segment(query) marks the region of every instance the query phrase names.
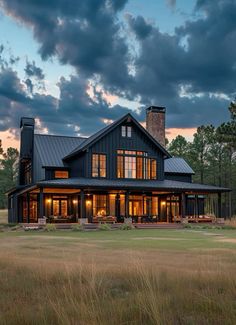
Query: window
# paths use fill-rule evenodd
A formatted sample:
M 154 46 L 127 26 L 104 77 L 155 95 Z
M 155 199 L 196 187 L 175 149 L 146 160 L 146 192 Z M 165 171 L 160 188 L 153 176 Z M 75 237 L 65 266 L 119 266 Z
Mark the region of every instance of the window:
M 93 214 L 94 216 L 98 215 L 102 215 L 103 216 L 107 215 L 107 196 L 105 195 L 93 195 Z
M 144 179 L 157 179 L 157 170 L 156 159 L 147 157 L 147 153 L 142 151 L 119 150 L 117 150 L 117 178 L 121 178 Z
M 69 174 L 68 171 L 58 170 L 56 170 L 54 174 L 54 177 L 57 178 L 65 179 L 69 178 Z
M 126 126 L 122 126 L 121 129 L 121 131 L 122 137 L 126 137 Z
M 106 155 L 102 154 L 93 154 L 92 157 L 92 177 L 106 177 Z
M 127 137 L 131 137 L 131 126 L 127 126 Z
M 132 129 L 131 126 L 121 126 L 121 133 L 122 137 L 127 137 L 131 138 L 132 133 Z
M 156 179 L 156 160 L 155 159 L 151 159 L 151 179 Z
M 68 202 L 67 199 L 53 199 L 53 216 L 67 217 L 68 206 Z

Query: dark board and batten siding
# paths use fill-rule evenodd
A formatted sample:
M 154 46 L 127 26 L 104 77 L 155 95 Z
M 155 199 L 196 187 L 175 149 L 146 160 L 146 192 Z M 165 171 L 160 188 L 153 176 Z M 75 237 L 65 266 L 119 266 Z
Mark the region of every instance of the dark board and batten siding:
M 165 173 L 165 179 L 168 180 L 176 181 L 185 182 L 192 183 L 192 175 L 190 174 L 177 174 Z
M 75 157 L 75 158 L 70 161 L 69 161 L 68 165 L 70 168 L 70 176 L 73 177 L 90 177 L 88 171 L 90 162 L 89 161 L 88 153 L 89 152 L 85 151 L 76 156 Z
M 91 177 L 92 153 L 101 153 L 106 154 L 107 168 L 107 179 L 116 179 L 117 153 L 117 149 L 134 150 L 139 151 L 143 151 L 147 152 L 149 157 L 155 158 L 157 161 L 157 173 L 159 181 L 164 179 L 164 174 L 163 153 L 159 150 L 157 148 L 148 137 L 144 134 L 132 123 L 132 134 L 131 138 L 123 137 L 121 135 L 121 126 L 118 126 L 108 134 L 98 141 L 87 150 L 86 157 L 88 170 L 86 170 L 86 177 Z M 69 164 L 73 170 L 76 166 L 75 162 Z
M 43 165 L 41 160 L 40 157 L 38 149 L 36 145 L 34 143 L 34 147 L 33 164 L 33 183 L 46 179 L 48 179 L 45 176 L 45 169 L 41 166 Z

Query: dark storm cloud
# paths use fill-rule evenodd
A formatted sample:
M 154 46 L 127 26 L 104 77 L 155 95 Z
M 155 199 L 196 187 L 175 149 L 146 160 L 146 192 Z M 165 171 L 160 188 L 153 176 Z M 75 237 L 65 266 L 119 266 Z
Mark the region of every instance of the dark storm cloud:
M 33 93 L 29 96 L 23 83 L 18 76 L 17 73 L 10 68 L 0 70 L 0 131 L 5 131 L 9 129 L 14 133 L 14 130 L 19 128 L 20 116 L 30 116 L 39 118 L 42 123 L 41 127 L 47 127 L 51 133 L 58 134 L 67 134 L 74 135 L 78 133 L 84 135 L 88 135 L 105 126 L 104 119 L 116 119 L 131 111 L 128 109 L 115 104 L 112 108 L 103 97 L 103 93 L 94 89 L 93 91 L 94 95 L 92 99 L 87 93 L 89 85 L 87 80 L 81 77 L 73 76 L 68 80 L 62 77 L 58 84 L 60 95 L 59 100 L 51 96 L 37 93 Z
M 87 93 L 90 78 L 95 77 L 106 90 L 130 100 L 138 100 L 143 108 L 151 104 L 167 106 L 167 127 L 192 127 L 207 123 L 218 124 L 228 118 L 227 106 L 230 100 L 224 98 L 234 98 L 236 74 L 236 0 L 197 0 L 195 9 L 198 19 L 187 21 L 171 35 L 160 31 L 157 26 L 151 25 L 141 16 L 135 17 L 127 15 L 129 28 L 136 37 L 138 51 L 132 56 L 129 50 L 129 41 L 122 24 L 117 18 L 118 12 L 123 9 L 127 1 L 89 0 L 53 0 L 49 1 L 17 0 L 0 0 L 0 4 L 5 12 L 32 29 L 35 37 L 39 44 L 39 52 L 44 60 L 57 55 L 61 63 L 73 65 L 79 76 L 72 76 L 69 81 L 62 77 L 59 83 L 60 97 L 58 101 L 54 98 L 33 93 L 29 98 L 14 72 L 8 71 L 8 78 L 12 77 L 12 88 L 6 89 L 1 98 L 5 101 L 12 96 L 20 106 L 26 103 L 24 107 L 32 107 L 30 112 L 42 119 L 53 133 L 73 133 L 75 126 L 80 127 L 83 134 L 91 133 L 103 125 L 102 118 L 115 119 L 130 110 L 117 106 L 111 108 L 104 99 L 102 93 L 94 90 L 95 98 L 91 98 Z M 29 74 L 28 88 L 32 94 L 34 85 Z M 139 119 L 144 120 L 144 108 L 140 116 L 136 115 Z M 173 7 L 176 1 L 166 1 Z M 135 73 L 129 73 L 130 68 Z
M 45 77 L 45 76 L 42 69 L 39 67 L 37 67 L 34 61 L 32 62 L 27 61 L 26 64 L 26 66 L 24 70 L 26 74 L 27 77 L 34 77 L 39 80 L 43 80 Z
M 129 97 L 138 93 L 141 97 L 141 104 L 157 104 L 167 106 L 172 126 L 188 125 L 191 112 L 191 120 L 196 126 L 209 120 L 206 116 L 211 116 L 211 123 L 219 123 L 219 114 L 223 120 L 228 118 L 227 106 L 229 102 L 218 96 L 212 97 L 212 93 L 216 95 L 223 94 L 227 97 L 233 98 L 236 91 L 235 87 L 236 73 L 236 33 L 236 1 L 219 1 L 215 2 L 202 0 L 197 2 L 196 11 L 204 12 L 204 17 L 195 21 L 187 21 L 184 26 L 177 28 L 174 35 L 161 33 L 157 27 L 153 27 L 147 38 L 140 39 L 136 30 L 132 28 L 139 40 L 140 53 L 135 62 L 135 80 L 129 90 Z M 183 95 L 181 89 L 190 96 L 180 97 Z M 181 115 L 181 124 L 176 122 Z M 193 97 L 190 101 L 189 97 Z
M 152 26 L 146 22 L 142 16 L 132 17 L 131 15 L 127 15 L 127 19 L 130 27 L 134 32 L 138 38 L 143 39 L 145 39 L 150 33 L 152 29 Z
M 88 87 L 88 80 L 75 76 L 70 76 L 72 77 L 68 80 L 62 77 L 58 85 L 60 92 L 60 98 L 58 104 L 58 114 L 67 124 L 71 125 L 70 127 L 76 126 L 81 129 L 78 131 L 84 135 L 89 135 L 93 133 L 97 130 L 105 126 L 104 119 L 110 120 L 114 120 L 131 111 L 130 109 L 118 105 L 110 106 L 103 96 L 103 92 L 97 91 L 94 87 L 92 99 L 87 93 Z
M 104 82 L 121 87 L 125 85 L 129 77 L 127 64 L 129 60 L 128 48 L 125 41 L 120 34 L 120 28 L 116 16 L 117 11 L 121 10 L 127 1 L 123 0 L 85 0 L 81 1 L 73 0 L 34 1 L 26 0 L 20 1 L 16 0 L 1 0 L 0 3 L 6 12 L 23 23 L 29 25 L 33 30 L 34 36 L 40 45 L 39 51 L 43 59 L 57 55 L 62 64 L 70 64 L 90 77 L 98 73 Z
M 33 97 L 29 97 L 26 91 L 25 87 L 23 83 L 18 76 L 16 71 L 13 71 L 11 67 L 1 69 L 0 74 L 0 131 L 5 131 L 11 129 L 14 133 L 14 129 L 19 129 L 19 122 L 21 116 L 33 116 L 47 119 L 48 115 L 53 116 L 56 112 L 56 99 L 51 96 L 35 94 Z

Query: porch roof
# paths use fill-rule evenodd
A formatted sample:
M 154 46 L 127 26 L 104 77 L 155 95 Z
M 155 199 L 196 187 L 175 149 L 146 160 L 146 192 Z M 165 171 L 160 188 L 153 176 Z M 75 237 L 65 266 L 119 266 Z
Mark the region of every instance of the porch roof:
M 200 184 L 183 182 L 168 180 L 159 181 L 157 180 L 127 180 L 123 179 L 111 180 L 107 179 L 85 178 L 71 178 L 67 179 L 60 179 L 41 181 L 36 184 L 40 187 L 50 187 L 73 188 L 100 189 L 117 189 L 121 190 L 123 189 L 142 190 L 163 191 L 197 192 L 212 193 L 223 192 L 227 192 L 232 191 L 228 188 L 218 187 L 210 185 L 206 185 Z

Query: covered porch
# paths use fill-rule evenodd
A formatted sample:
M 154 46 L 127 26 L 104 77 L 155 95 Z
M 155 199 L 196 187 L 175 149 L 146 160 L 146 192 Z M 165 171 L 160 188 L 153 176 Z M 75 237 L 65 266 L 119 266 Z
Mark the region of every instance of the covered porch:
M 109 223 L 113 224 L 118 223 L 131 222 L 135 224 L 156 223 L 179 223 L 185 220 L 189 222 L 212 222 L 217 218 L 221 218 L 221 192 L 215 193 L 184 191 L 186 192 L 177 191 L 173 192 L 165 191 L 143 191 L 131 189 L 127 190 L 87 188 L 74 188 L 40 187 L 36 186 L 18 195 L 17 199 L 18 211 L 18 222 L 25 223 L 37 223 L 41 220 L 45 220 L 48 223 L 90 223 L 94 224 L 105 223 Z

